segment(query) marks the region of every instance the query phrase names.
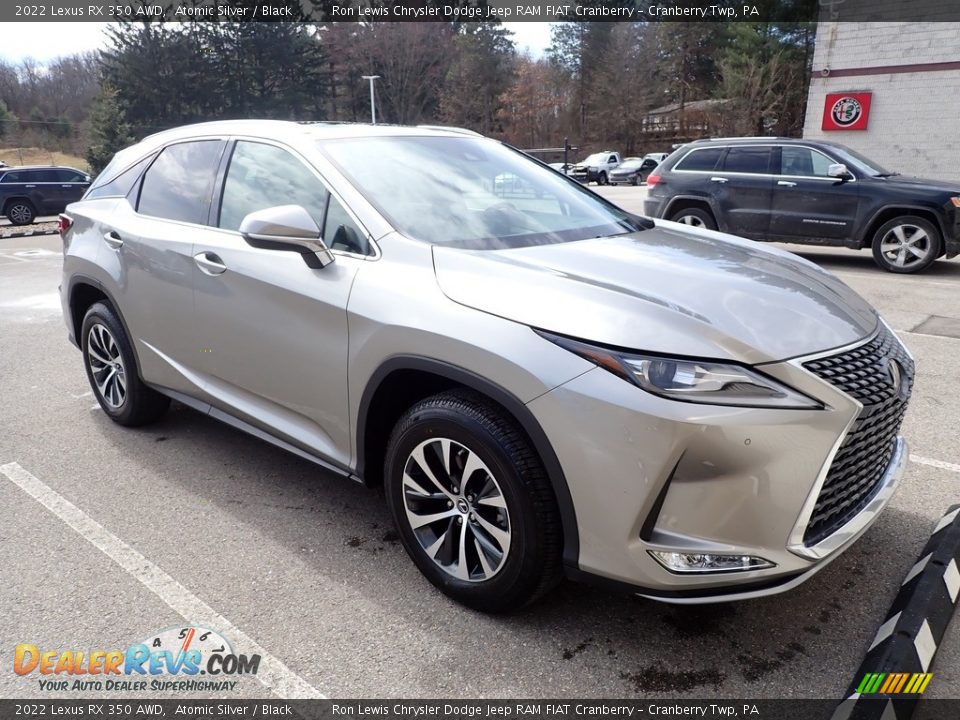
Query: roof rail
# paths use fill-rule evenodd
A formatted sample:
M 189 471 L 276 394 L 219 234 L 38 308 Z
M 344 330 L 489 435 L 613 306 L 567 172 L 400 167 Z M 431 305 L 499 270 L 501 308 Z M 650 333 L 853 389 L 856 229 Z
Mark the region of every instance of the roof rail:
M 478 137 L 484 137 L 481 133 L 465 128 L 454 126 L 437 125 L 427 124 L 421 124 L 416 126 L 417 128 L 433 130 L 440 130 L 456 132 Z
M 779 136 L 733 136 L 731 137 L 714 137 L 702 139 L 699 141 L 724 141 L 747 140 L 782 140 L 797 139 L 795 138 L 790 138 Z

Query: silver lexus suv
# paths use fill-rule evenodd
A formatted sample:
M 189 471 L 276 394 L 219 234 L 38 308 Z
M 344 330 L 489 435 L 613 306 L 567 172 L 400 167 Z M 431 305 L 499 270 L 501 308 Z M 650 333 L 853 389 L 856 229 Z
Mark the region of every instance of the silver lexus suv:
M 630 215 L 563 175 L 496 141 L 455 129 L 230 120 L 162 132 L 122 151 L 61 219 L 65 256 L 61 297 L 70 338 L 80 348 L 91 386 L 104 412 L 122 426 L 156 421 L 174 399 L 355 481 L 382 488 L 404 547 L 424 575 L 443 592 L 474 608 L 501 612 L 535 600 L 565 576 L 610 584 L 677 604 L 749 598 L 794 588 L 837 556 L 865 531 L 893 495 L 908 454 L 899 432 L 913 382 L 914 360 L 877 313 L 842 282 L 800 258 L 724 234 Z

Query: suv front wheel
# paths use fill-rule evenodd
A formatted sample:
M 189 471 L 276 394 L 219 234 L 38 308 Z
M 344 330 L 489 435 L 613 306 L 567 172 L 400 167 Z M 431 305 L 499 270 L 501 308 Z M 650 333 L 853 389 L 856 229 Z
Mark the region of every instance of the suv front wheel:
M 511 418 L 480 395 L 469 391 L 451 391 L 428 398 L 414 405 L 399 421 L 389 440 L 385 463 L 385 489 L 388 506 L 405 549 L 423 574 L 444 593 L 469 607 L 488 612 L 506 612 L 534 601 L 559 582 L 561 570 L 561 532 L 558 509 L 543 466 L 520 427 Z
M 932 223 L 921 217 L 908 215 L 895 218 L 882 225 L 875 233 L 872 242 L 873 259 L 882 269 L 896 273 L 910 273 L 922 271 L 931 265 L 941 253 L 940 234 Z

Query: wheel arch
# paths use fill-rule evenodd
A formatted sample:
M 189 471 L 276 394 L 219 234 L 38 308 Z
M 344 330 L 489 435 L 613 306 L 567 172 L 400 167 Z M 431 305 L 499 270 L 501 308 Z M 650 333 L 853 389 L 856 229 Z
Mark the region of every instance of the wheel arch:
M 706 197 L 689 195 L 679 195 L 670 199 L 664 210 L 662 217 L 666 219 L 679 210 L 687 208 L 700 208 L 705 210 L 710 213 L 718 227 L 721 227 L 720 219 L 711 199 Z
M 3 215 L 5 215 L 12 204 L 18 201 L 26 202 L 37 213 L 37 204 L 27 195 L 14 195 L 5 199 L 2 208 Z
M 874 235 L 883 224 L 897 217 L 911 215 L 920 217 L 932 223 L 940 233 L 941 255 L 945 250 L 945 240 L 948 236 L 938 215 L 931 208 L 920 205 L 900 204 L 893 204 L 878 209 L 863 226 L 863 230 L 858 237 L 857 244 L 859 249 L 871 247 Z
M 399 417 L 414 403 L 433 394 L 458 387 L 473 389 L 497 405 L 520 425 L 544 465 L 560 511 L 563 540 L 563 565 L 577 568 L 579 555 L 579 539 L 574 505 L 560 462 L 540 424 L 527 406 L 512 393 L 489 380 L 472 372 L 445 362 L 417 356 L 395 356 L 385 361 L 370 377 L 359 404 L 356 431 L 357 465 L 355 474 L 369 486 L 383 484 L 382 472 L 387 440 Z
M 80 335 L 84 316 L 89 308 L 96 302 L 104 301 L 110 306 L 120 322 L 133 350 L 134 361 L 136 365 L 137 376 L 142 378 L 135 340 L 118 305 L 107 289 L 100 282 L 88 276 L 79 274 L 71 276 L 67 290 L 68 305 L 74 343 L 78 348 L 82 346 L 82 339 Z

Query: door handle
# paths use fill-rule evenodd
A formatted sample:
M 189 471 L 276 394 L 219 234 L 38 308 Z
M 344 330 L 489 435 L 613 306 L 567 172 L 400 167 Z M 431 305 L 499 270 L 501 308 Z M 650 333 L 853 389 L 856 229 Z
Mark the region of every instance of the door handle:
M 34 184 L 29 184 L 24 187 L 29 188 L 31 189 L 36 188 L 36 185 Z
M 212 276 L 219 275 L 225 272 L 228 268 L 223 263 L 220 257 L 213 253 L 207 251 L 196 254 L 194 257 L 195 262 L 202 272 Z
M 724 183 L 728 182 L 728 178 L 720 177 L 712 177 L 709 179 L 713 182 Z
M 114 231 L 109 231 L 103 235 L 104 240 L 111 248 L 115 249 L 119 249 L 123 245 L 123 241 L 118 234 Z
M 795 182 L 781 180 L 776 183 L 780 186 L 791 187 L 795 187 L 797 183 Z
M 63 188 L 68 189 L 73 187 L 72 185 L 68 184 L 64 184 L 60 187 Z

